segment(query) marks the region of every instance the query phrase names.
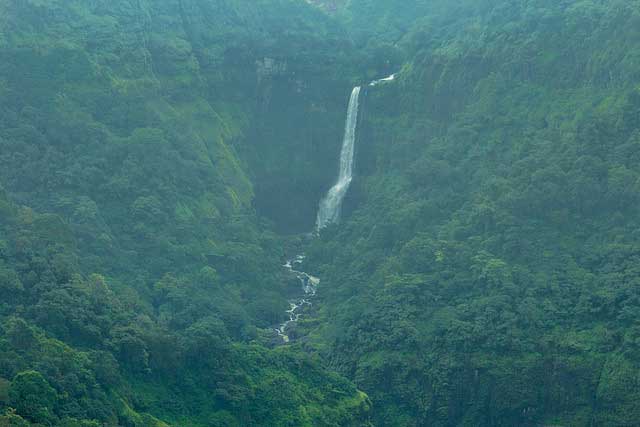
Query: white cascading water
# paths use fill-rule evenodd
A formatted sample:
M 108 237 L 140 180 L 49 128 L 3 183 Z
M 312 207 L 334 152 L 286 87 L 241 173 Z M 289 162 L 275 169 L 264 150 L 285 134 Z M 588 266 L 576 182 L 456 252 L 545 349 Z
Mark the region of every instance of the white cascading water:
M 290 338 L 287 332 L 288 327 L 292 324 L 296 323 L 300 318 L 302 310 L 306 307 L 312 304 L 310 300 L 316 293 L 317 287 L 320 282 L 320 279 L 304 272 L 296 270 L 294 267 L 301 265 L 305 259 L 305 255 L 298 255 L 295 259 L 287 261 L 283 266 L 286 270 L 296 276 L 300 282 L 304 293 L 301 297 L 289 300 L 290 308 L 286 312 L 289 319 L 282 323 L 275 329 L 278 335 L 284 344 L 290 342 Z
M 395 81 L 396 74 L 393 74 L 389 76 L 388 77 L 377 80 L 372 81 L 369 85 L 370 86 L 376 86 L 383 83 Z
M 353 89 L 350 97 L 343 141 L 340 157 L 339 173 L 337 181 L 320 202 L 316 223 L 316 230 L 318 231 L 331 223 L 338 222 L 341 214 L 342 203 L 351 183 L 352 179 L 354 156 L 359 104 L 359 97 L 361 88 L 358 86 Z
M 353 167 L 355 150 L 356 131 L 358 118 L 360 87 L 355 87 L 350 96 L 343 142 L 340 157 L 339 175 L 336 183 L 328 192 L 320 203 L 316 224 L 316 232 L 327 225 L 339 221 L 342 203 L 352 180 Z M 283 266 L 289 273 L 294 275 L 301 282 L 303 294 L 296 298 L 289 300 L 290 308 L 286 311 L 288 319 L 275 329 L 281 343 L 289 343 L 291 339 L 288 334 L 288 329 L 300 319 L 305 308 L 312 305 L 312 299 L 316 294 L 320 279 L 297 269 L 302 265 L 305 258 L 305 255 L 299 255 L 292 260 L 288 260 Z M 372 82 L 368 85 L 373 86 L 394 81 L 396 75 L 392 74 L 391 76 Z

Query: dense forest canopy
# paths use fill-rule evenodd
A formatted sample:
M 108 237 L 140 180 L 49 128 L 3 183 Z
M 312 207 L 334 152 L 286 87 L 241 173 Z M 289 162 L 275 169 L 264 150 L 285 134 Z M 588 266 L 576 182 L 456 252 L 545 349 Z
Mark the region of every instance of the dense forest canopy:
M 348 0 L 1 0 L 0 5 L 0 426 L 128 427 L 207 426 L 635 426 L 640 418 L 640 221 L 640 1 L 636 0 Z M 362 85 L 356 132 L 354 174 L 342 210 L 342 220 L 311 237 L 319 201 L 336 179 L 350 91 Z M 287 320 L 289 304 L 301 285 L 282 264 L 301 252 L 306 277 L 320 278 L 315 297 L 289 329 L 290 343 L 283 343 L 273 329 Z M 396 78 L 371 87 L 368 83 L 394 73 Z

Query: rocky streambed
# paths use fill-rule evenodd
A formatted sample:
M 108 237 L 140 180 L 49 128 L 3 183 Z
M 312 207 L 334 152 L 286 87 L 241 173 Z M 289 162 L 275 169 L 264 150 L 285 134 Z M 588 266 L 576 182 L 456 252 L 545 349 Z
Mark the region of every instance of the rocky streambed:
M 312 305 L 312 298 L 316 295 L 317 289 L 320 279 L 300 270 L 300 269 L 305 258 L 304 255 L 299 255 L 294 258 L 286 262 L 283 266 L 289 274 L 295 277 L 299 280 L 302 292 L 300 296 L 289 300 L 290 307 L 286 312 L 288 319 L 279 325 L 275 330 L 282 344 L 290 343 L 291 339 L 288 334 L 288 330 L 299 320 L 305 308 Z

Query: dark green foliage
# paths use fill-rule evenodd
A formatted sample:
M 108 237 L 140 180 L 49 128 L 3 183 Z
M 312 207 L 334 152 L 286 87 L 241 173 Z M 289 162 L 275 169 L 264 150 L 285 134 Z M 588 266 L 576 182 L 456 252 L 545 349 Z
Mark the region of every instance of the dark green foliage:
M 257 1 L 28 1 L 4 1 L 0 7 L 0 246 L 0 424 L 7 425 L 105 426 L 330 425 L 367 425 L 367 396 L 308 357 L 269 349 L 274 334 L 270 328 L 285 316 L 287 290 L 281 277 L 282 241 L 259 220 L 253 205 L 275 218 L 284 213 L 281 225 L 296 220 L 295 228 L 307 228 L 307 214 L 332 176 L 311 160 L 318 153 L 334 162 L 342 125 L 326 126 L 342 115 L 343 92 L 349 87 L 346 39 L 338 24 L 307 4 L 285 0 Z M 305 180 L 302 187 L 286 185 L 279 194 L 305 207 L 303 212 L 261 209 L 272 188 L 253 184 L 277 181 L 291 164 L 302 165 L 287 171 Z M 310 132 L 289 125 L 288 108 L 313 125 Z M 275 385 L 291 402 L 268 401 L 262 398 Z M 272 122 L 282 130 L 268 139 L 258 130 Z M 304 140 L 315 152 L 288 150 L 290 145 Z M 274 95 L 287 88 L 282 99 Z
M 388 426 L 635 425 L 637 421 L 636 403 L 640 390 L 634 379 L 640 366 L 634 350 L 638 296 L 636 262 L 640 171 L 637 160 L 639 63 L 639 2 L 489 2 L 436 7 L 414 21 L 399 43 L 410 56 L 396 83 L 369 89 L 364 100 L 357 166 L 359 174 L 349 197 L 350 216 L 344 225 L 326 230 L 309 255 L 324 283 L 320 291 L 323 309 L 316 327 L 308 326 L 318 350 L 372 398 L 376 424 Z M 351 3 L 352 9 L 371 4 L 382 8 L 369 13 L 391 13 L 381 1 Z M 382 31 L 376 23 L 369 31 Z
M 0 407 L 8 411 L 0 420 L 7 425 L 58 425 L 81 426 L 104 425 L 166 426 L 158 418 L 175 425 L 211 425 L 208 420 L 220 417 L 233 425 L 291 425 L 291 420 L 304 419 L 303 425 L 316 425 L 321 420 L 328 425 L 366 425 L 368 400 L 346 380 L 322 368 L 307 356 L 272 350 L 247 342 L 267 333 L 255 326 L 255 319 L 243 310 L 237 291 L 223 282 L 214 268 L 206 267 L 192 277 L 165 276 L 154 287 L 151 301 L 145 301 L 131 289 L 97 274 L 83 277 L 77 270 L 72 239 L 63 245 L 52 239 L 51 228 L 40 226 L 43 221 L 61 226 L 54 235 L 68 236 L 68 228 L 50 215 L 43 216 L 26 209 L 20 210 L 2 197 L 0 203 L 10 215 L 0 219 L 0 235 L 6 246 L 3 255 L 3 283 L 13 291 L 4 301 L 0 330 Z M 263 395 L 273 389 L 272 381 L 285 376 L 288 380 L 277 389 L 293 399 L 287 403 L 264 400 Z M 283 409 L 275 412 L 273 404 Z
M 131 427 L 201 426 L 632 426 L 638 424 L 640 325 L 638 205 L 640 198 L 640 2 L 636 0 L 509 1 L 505 0 L 312 0 L 93 0 L 6 0 L 0 8 L 0 426 Z M 325 229 L 308 247 L 308 265 L 322 280 L 314 306 L 296 326 L 297 343 L 273 349 L 273 326 L 283 320 L 290 288 L 280 266 L 287 246 L 301 247 L 273 233 L 310 232 L 318 200 L 334 179 L 350 87 L 399 71 L 397 81 L 367 88 L 362 94 L 354 181 L 345 204 L 345 222 Z

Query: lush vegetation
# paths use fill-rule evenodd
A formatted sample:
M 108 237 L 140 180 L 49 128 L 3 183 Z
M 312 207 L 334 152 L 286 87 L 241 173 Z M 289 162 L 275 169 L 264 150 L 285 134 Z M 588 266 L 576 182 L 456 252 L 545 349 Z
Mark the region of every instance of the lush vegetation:
M 313 348 L 370 395 L 374 403 L 376 424 L 388 426 L 513 425 L 635 425 L 639 419 L 637 338 L 639 306 L 637 205 L 640 200 L 640 73 L 640 2 L 477 2 L 463 14 L 453 7 L 415 22 L 399 44 L 410 56 L 397 83 L 369 90 L 362 120 L 356 186 L 351 195 L 351 216 L 345 224 L 326 231 L 313 247 L 312 258 L 323 280 L 321 318 L 308 325 Z
M 640 235 L 640 2 L 636 0 L 509 1 L 505 0 L 394 0 L 164 0 L 5 0 L 0 7 L 0 426 L 560 426 L 634 426 L 640 418 L 640 322 Z M 306 247 L 292 235 L 312 229 L 318 200 L 334 179 L 349 88 L 397 71 L 397 81 L 366 89 L 362 96 L 354 181 L 346 201 L 344 222 L 326 229 Z M 323 279 L 313 307 L 297 325 L 293 345 L 278 346 L 272 327 L 284 319 L 288 295 L 295 286 L 279 267 L 291 247 L 308 252 L 307 269 Z
M 332 68 L 345 54 L 334 47 L 342 35 L 325 15 L 310 7 L 286 1 L 253 2 L 35 1 L 2 1 L 0 43 L 0 180 L 6 189 L 0 201 L 0 408 L 1 425 L 122 425 L 126 426 L 199 425 L 366 425 L 368 401 L 349 381 L 324 369 L 318 361 L 300 352 L 270 348 L 275 336 L 271 327 L 285 317 L 288 284 L 281 276 L 282 242 L 256 214 L 252 204 L 265 190 L 255 184 L 293 164 L 307 166 L 318 153 L 335 159 L 339 137 L 323 148 L 316 139 L 282 126 L 281 140 L 262 138 L 261 125 L 290 107 L 274 94 L 289 82 L 298 82 L 286 94 L 300 118 L 321 127 L 342 114 L 332 103 L 342 103 L 342 86 L 350 87 L 344 67 Z M 316 147 L 315 151 L 299 151 L 267 164 L 267 154 L 294 140 Z M 302 184 L 315 185 L 318 195 L 331 175 L 317 172 L 303 176 Z M 340 125 L 323 131 L 339 135 Z M 305 171 L 324 171 L 319 164 Z M 328 87 L 341 95 L 334 100 Z M 285 186 L 282 197 L 294 192 Z

